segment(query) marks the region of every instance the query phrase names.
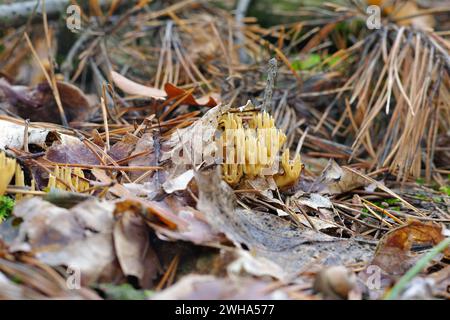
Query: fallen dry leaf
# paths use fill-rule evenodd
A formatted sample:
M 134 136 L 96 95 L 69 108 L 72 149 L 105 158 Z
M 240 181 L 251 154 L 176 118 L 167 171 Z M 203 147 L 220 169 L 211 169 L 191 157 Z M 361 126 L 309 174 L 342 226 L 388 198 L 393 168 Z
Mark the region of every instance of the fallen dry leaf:
M 371 264 L 379 266 L 383 271 L 390 275 L 402 275 L 408 270 L 415 261 L 411 253 L 412 245 L 435 246 L 445 239 L 442 233 L 442 227 L 435 223 L 425 223 L 418 221 L 412 221 L 385 234 L 378 244 L 373 260 Z M 443 252 L 446 256 L 450 257 L 450 247 Z
M 318 177 L 310 188 L 310 191 L 322 194 L 340 194 L 351 190 L 368 184 L 368 181 L 352 172 L 344 167 L 340 167 L 332 158 L 330 160 L 320 176 Z
M 442 227 L 438 224 L 432 222 L 426 223 L 418 221 L 412 221 L 406 224 L 388 232 L 383 237 L 379 242 L 373 258 L 366 268 L 357 275 L 364 283 L 372 288 L 369 292 L 372 299 L 378 299 L 384 295 L 386 289 L 390 287 L 395 281 L 399 277 L 403 275 L 411 268 L 412 268 L 420 257 L 418 253 L 413 253 L 413 246 L 419 246 L 426 247 L 435 246 L 443 240 Z M 450 248 L 447 248 L 443 253 L 448 257 L 450 253 Z M 419 287 L 424 288 L 421 284 Z
M 188 93 L 186 90 L 177 87 L 169 83 L 164 85 L 164 91 L 159 89 L 154 88 L 139 84 L 131 80 L 130 80 L 116 72 L 112 70 L 111 76 L 115 84 L 123 91 L 128 94 L 141 96 L 151 98 L 157 99 L 174 98 L 180 98 L 185 96 L 181 101 L 181 103 L 185 103 L 194 106 L 202 106 L 213 107 L 217 105 L 217 102 L 211 97 L 206 97 L 198 99 L 195 99 L 193 95 Z
M 118 87 L 123 91 L 128 94 L 142 96 L 157 99 L 165 99 L 167 95 L 165 91 L 145 86 L 128 79 L 115 71 L 111 71 L 111 75 L 112 79 L 117 87 Z
M 173 85 L 169 83 L 165 84 L 164 89 L 166 93 L 168 98 L 174 98 L 186 96 L 186 97 L 181 100 L 183 104 L 184 103 L 194 106 L 199 106 L 214 107 L 218 104 L 217 103 L 212 97 L 203 97 L 199 99 L 195 99 L 193 95 L 188 93 L 188 91 L 184 90 Z
M 45 159 L 56 163 L 73 164 L 96 165 L 100 164 L 100 160 L 93 151 L 84 144 L 84 143 L 77 139 L 73 139 L 66 142 L 54 142 L 50 148 L 46 152 Z
M 350 240 L 335 238 L 307 229 L 300 229 L 284 219 L 270 213 L 246 210 L 236 208 L 234 201 L 234 195 L 229 187 L 221 178 L 220 172 L 213 170 L 209 172 L 196 174 L 196 178 L 199 190 L 199 201 L 197 207 L 205 216 L 213 228 L 224 233 L 236 246 L 250 251 L 253 255 L 263 257 L 279 265 L 284 273 L 278 275 L 279 279 L 285 280 L 294 278 L 302 269 L 313 264 L 334 265 L 366 261 L 370 259 L 374 249 L 368 244 L 364 244 L 355 240 Z
M 33 252 L 39 260 L 52 266 L 64 265 L 75 270 L 80 270 L 81 274 L 82 284 L 88 284 L 101 278 L 113 280 L 112 274 L 109 269 L 115 264 L 115 255 L 112 240 L 114 203 L 102 202 L 95 199 L 86 201 L 70 209 L 59 208 L 37 197 L 21 201 L 14 207 L 14 215 L 24 220 L 19 227 L 19 233 L 10 246 L 11 251 L 20 251 Z
M 178 176 L 173 178 L 168 178 L 162 185 L 164 191 L 168 194 L 172 193 L 176 191 L 185 190 L 190 182 L 194 176 L 194 171 L 191 169 Z
M 30 88 L 10 85 L 6 80 L 0 78 L 0 88 L 10 105 L 9 111 L 23 118 L 36 122 L 40 122 L 61 123 L 61 118 L 52 90 L 47 82 L 43 82 L 34 87 Z M 90 103 L 88 98 L 79 88 L 72 84 L 58 81 L 57 86 L 61 101 L 66 117 L 69 122 L 76 121 L 82 121 L 88 118 L 90 111 Z
M 115 251 L 122 270 L 126 276 L 133 276 L 139 279 L 139 283 L 142 288 L 151 288 L 154 280 L 160 269 L 160 265 L 158 257 L 150 245 L 149 230 L 147 226 L 140 215 L 132 211 L 128 210 L 119 213 L 116 209 L 115 214 L 119 216 L 115 224 L 113 234 Z

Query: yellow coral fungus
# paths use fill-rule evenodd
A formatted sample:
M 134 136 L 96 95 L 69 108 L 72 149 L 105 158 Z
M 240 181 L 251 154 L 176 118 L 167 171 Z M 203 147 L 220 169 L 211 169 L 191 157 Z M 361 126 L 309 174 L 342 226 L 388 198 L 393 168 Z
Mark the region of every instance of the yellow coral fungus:
M 8 158 L 2 150 L 0 153 L 0 196 L 4 194 L 6 190 L 8 185 L 13 177 L 15 173 L 16 167 L 16 160 L 14 159 Z
M 290 162 L 290 153 L 288 148 L 283 153 L 281 163 L 284 172 L 283 174 L 279 174 L 274 177 L 276 184 L 280 187 L 285 187 L 294 184 L 298 178 L 301 172 L 302 168 L 302 164 L 300 160 L 300 155 L 296 155 L 296 157 Z
M 223 175 L 225 181 L 232 185 L 238 183 L 243 176 L 251 177 L 262 176 L 268 174 L 274 175 L 278 171 L 273 171 L 277 156 L 286 140 L 286 136 L 281 130 L 276 128 L 274 118 L 266 112 L 256 113 L 243 112 L 241 113 L 225 113 L 219 121 L 219 128 L 223 130 L 223 134 L 219 140 L 219 144 L 224 152 Z M 278 187 L 283 187 L 288 185 L 294 183 L 299 176 L 302 167 L 299 156 L 295 157 L 292 164 L 289 163 L 289 151 L 287 150 L 283 155 L 281 163 L 285 174 L 278 174 L 275 176 Z
M 53 188 L 57 188 L 62 190 L 71 191 L 83 192 L 89 188 L 89 182 L 85 178 L 83 171 L 79 168 L 61 167 L 56 166 L 53 173 L 50 174 L 48 184 L 49 189 Z
M 16 165 L 15 174 L 15 186 L 21 187 L 25 187 L 25 184 L 24 173 L 21 168 L 19 164 Z M 23 197 L 23 195 L 18 193 L 17 195 L 16 193 L 16 201 L 21 200 Z

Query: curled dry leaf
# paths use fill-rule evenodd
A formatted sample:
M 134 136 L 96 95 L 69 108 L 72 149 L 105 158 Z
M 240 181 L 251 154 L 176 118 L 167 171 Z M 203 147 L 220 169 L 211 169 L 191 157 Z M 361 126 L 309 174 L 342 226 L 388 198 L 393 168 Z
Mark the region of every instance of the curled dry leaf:
M 415 260 L 411 254 L 412 245 L 431 246 L 435 246 L 445 239 L 442 233 L 442 228 L 439 224 L 433 223 L 426 223 L 418 221 L 412 221 L 385 234 L 379 242 L 375 255 L 371 264 L 379 266 L 382 270 L 390 275 L 403 275 L 411 266 Z M 450 247 L 443 252 L 448 257 L 450 257 Z
M 206 221 L 202 213 L 190 207 L 180 205 L 175 208 L 171 208 L 165 201 L 153 201 L 136 198 L 131 198 L 117 203 L 117 207 L 119 211 L 133 210 L 135 212 L 140 212 L 145 218 L 147 222 L 156 232 L 161 239 L 168 240 L 178 240 L 189 241 L 193 243 L 206 245 L 212 243 L 217 243 L 222 240 Z
M 165 84 L 164 89 L 166 93 L 168 98 L 173 98 L 186 96 L 182 101 L 182 103 L 185 103 L 194 106 L 199 106 L 214 107 L 218 104 L 217 103 L 212 97 L 204 97 L 197 99 L 195 99 L 193 95 L 188 93 L 187 91 L 177 87 L 169 83 Z
M 217 102 L 211 97 L 204 97 L 199 99 L 195 99 L 193 95 L 189 93 L 185 90 L 177 87 L 169 83 L 165 84 L 163 91 L 159 89 L 146 86 L 135 82 L 129 79 L 114 71 L 112 71 L 111 76 L 116 86 L 120 88 L 124 92 L 128 94 L 146 97 L 156 99 L 163 100 L 167 98 L 180 98 L 185 96 L 180 102 L 194 106 L 202 106 L 213 107 L 217 105 Z
M 182 223 L 174 213 L 170 209 L 167 205 L 162 202 L 150 201 L 142 199 L 129 197 L 127 200 L 119 201 L 116 205 L 116 210 L 119 212 L 124 212 L 130 210 L 134 212 L 138 212 L 149 222 L 161 225 L 168 228 L 173 230 L 176 229 L 179 224 Z
M 171 171 L 171 175 L 175 172 L 184 172 L 189 164 L 194 165 L 200 165 L 205 158 L 205 164 L 210 166 L 214 161 L 214 157 L 205 157 L 207 155 L 213 155 L 216 151 L 216 145 L 213 141 L 214 135 L 218 126 L 221 115 L 230 109 L 230 105 L 219 105 L 205 112 L 202 118 L 196 121 L 190 127 L 178 130 L 171 135 L 169 140 L 166 144 L 166 150 L 162 150 L 161 161 L 170 159 L 174 165 Z
M 284 273 L 281 266 L 263 257 L 259 256 L 255 256 L 247 251 L 243 250 L 237 250 L 236 255 L 237 253 L 238 258 L 228 265 L 227 270 L 228 274 L 237 276 L 242 275 L 246 273 L 250 275 L 258 277 L 262 277 L 267 276 L 275 278 L 280 278 Z
M 147 226 L 139 214 L 129 210 L 120 213 L 116 208 L 115 214 L 119 216 L 115 224 L 113 233 L 114 239 L 114 246 L 121 268 L 126 276 L 133 276 L 138 279 L 141 287 L 146 288 L 151 288 L 154 280 L 160 268 L 159 260 L 156 254 L 150 244 L 149 231 Z
M 45 158 L 50 161 L 58 163 L 71 164 L 97 165 L 101 163 L 98 158 L 92 150 L 87 147 L 84 143 L 77 139 L 73 139 L 65 143 L 61 142 L 55 142 L 46 152 Z
M 412 221 L 385 234 L 381 240 L 380 240 L 373 258 L 365 270 L 361 271 L 358 275 L 365 285 L 374 287 L 369 292 L 371 298 L 377 299 L 383 296 L 385 289 L 391 286 L 396 278 L 400 277 L 412 267 L 421 256 L 413 253 L 411 249 L 415 246 L 427 247 L 434 246 L 441 242 L 444 238 L 441 226 L 435 223 L 425 223 L 417 221 Z M 443 251 L 446 257 L 450 257 L 450 247 Z
M 307 206 L 316 210 L 320 208 L 331 208 L 332 204 L 330 200 L 326 197 L 319 194 L 314 193 L 309 195 L 309 198 L 305 197 L 300 197 L 297 201 L 299 204 Z
M 50 272 L 51 269 L 30 257 L 26 257 L 23 261 L 19 261 L 0 259 L 0 300 L 41 299 L 46 299 L 50 298 L 55 299 L 100 299 L 98 295 L 92 290 L 85 287 L 81 287 L 75 290 L 69 288 L 66 281 L 62 276 L 55 272 Z M 20 279 L 19 283 L 16 279 Z
M 172 193 L 176 191 L 185 190 L 190 182 L 194 176 L 194 170 L 190 169 L 178 176 L 170 179 L 170 178 L 164 182 L 162 186 L 165 192 L 168 194 Z
M 177 230 L 172 230 L 151 224 L 160 238 L 165 239 L 189 241 L 198 245 L 205 245 L 219 243 L 224 240 L 217 231 L 211 228 L 211 226 L 206 222 L 202 213 L 190 207 L 184 207 L 177 211 L 177 215 L 181 223 L 178 224 Z
M 368 4 L 372 5 L 376 5 L 382 7 L 385 14 L 389 15 L 389 18 L 394 21 L 398 24 L 402 26 L 413 26 L 416 28 L 423 29 L 427 30 L 432 28 L 436 25 L 436 21 L 432 15 L 426 14 L 422 14 L 422 10 L 421 10 L 416 2 L 411 0 L 407 0 L 393 4 L 394 3 L 386 0 L 368 0 Z
M 323 171 L 320 177 L 319 176 L 311 187 L 311 192 L 316 192 L 322 194 L 338 194 L 346 192 L 359 187 L 367 185 L 368 181 L 352 172 L 345 167 L 341 167 L 331 158 Z
M 51 88 L 47 82 L 43 82 L 32 88 L 28 88 L 21 86 L 14 86 L 0 78 L 0 88 L 10 106 L 8 110 L 25 119 L 29 119 L 35 122 L 43 122 L 60 123 L 61 120 L 57 105 Z M 90 105 L 89 100 L 83 92 L 78 87 L 66 82 L 57 82 L 57 87 L 65 114 L 68 121 L 82 121 L 88 118 L 90 110 Z
M 135 95 L 152 98 L 157 99 L 165 99 L 167 95 L 165 91 L 158 89 L 145 86 L 137 83 L 129 79 L 114 71 L 111 71 L 111 76 L 114 83 L 119 88 L 124 92 L 128 94 Z

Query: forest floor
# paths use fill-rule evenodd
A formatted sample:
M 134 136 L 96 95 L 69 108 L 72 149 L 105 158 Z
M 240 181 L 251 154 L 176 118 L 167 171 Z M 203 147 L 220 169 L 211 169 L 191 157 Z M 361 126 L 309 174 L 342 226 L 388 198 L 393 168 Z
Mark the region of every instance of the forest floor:
M 44 10 L 33 1 L 0 3 L 0 299 L 358 299 L 450 299 L 450 5 L 448 1 L 404 1 L 391 6 L 382 1 L 259 1 L 88 1 L 82 6 L 47 0 Z M 366 10 L 368 4 L 378 5 L 380 15 Z

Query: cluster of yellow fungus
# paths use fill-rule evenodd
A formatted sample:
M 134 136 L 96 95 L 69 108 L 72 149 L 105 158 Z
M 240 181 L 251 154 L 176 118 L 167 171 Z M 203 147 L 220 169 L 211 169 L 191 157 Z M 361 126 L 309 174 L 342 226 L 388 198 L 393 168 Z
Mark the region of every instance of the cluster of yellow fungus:
M 14 177 L 14 185 L 17 187 L 24 188 L 26 187 L 24 173 L 20 166 L 15 159 L 7 157 L 5 153 L 2 150 L 0 153 L 0 196 L 6 192 L 7 188 L 13 177 Z M 15 199 L 20 200 L 25 196 L 20 193 L 16 193 Z M 31 188 L 28 190 L 35 191 L 35 182 L 33 179 L 31 182 Z
M 62 167 L 56 166 L 54 170 L 50 175 L 47 187 L 50 189 L 55 188 L 67 191 L 71 191 L 82 192 L 89 189 L 89 182 L 85 178 L 83 171 L 79 168 Z
M 267 112 L 244 112 L 237 113 L 230 112 L 223 115 L 219 121 L 219 127 L 223 132 L 218 144 L 224 148 L 223 174 L 224 180 L 232 185 L 238 183 L 243 176 L 251 177 L 263 176 L 273 168 L 277 160 L 277 156 L 286 140 L 286 136 L 281 130 L 276 128 L 274 118 L 270 116 Z M 281 159 L 281 165 L 283 169 L 283 173 L 274 173 L 274 179 L 279 187 L 284 187 L 293 184 L 299 177 L 302 167 L 299 155 L 291 162 L 289 158 L 289 151 L 287 148 L 283 153 Z
M 15 186 L 19 187 L 24 188 L 26 187 L 24 173 L 19 164 L 17 164 L 15 172 Z M 19 200 L 20 200 L 25 197 L 23 194 L 17 193 L 15 197 L 17 202 Z M 34 191 L 35 191 L 35 181 L 33 178 L 31 181 L 31 186 L 29 190 Z
M 0 153 L 0 196 L 4 194 L 5 193 L 8 186 L 16 171 L 16 160 L 11 158 L 8 158 L 2 150 Z

